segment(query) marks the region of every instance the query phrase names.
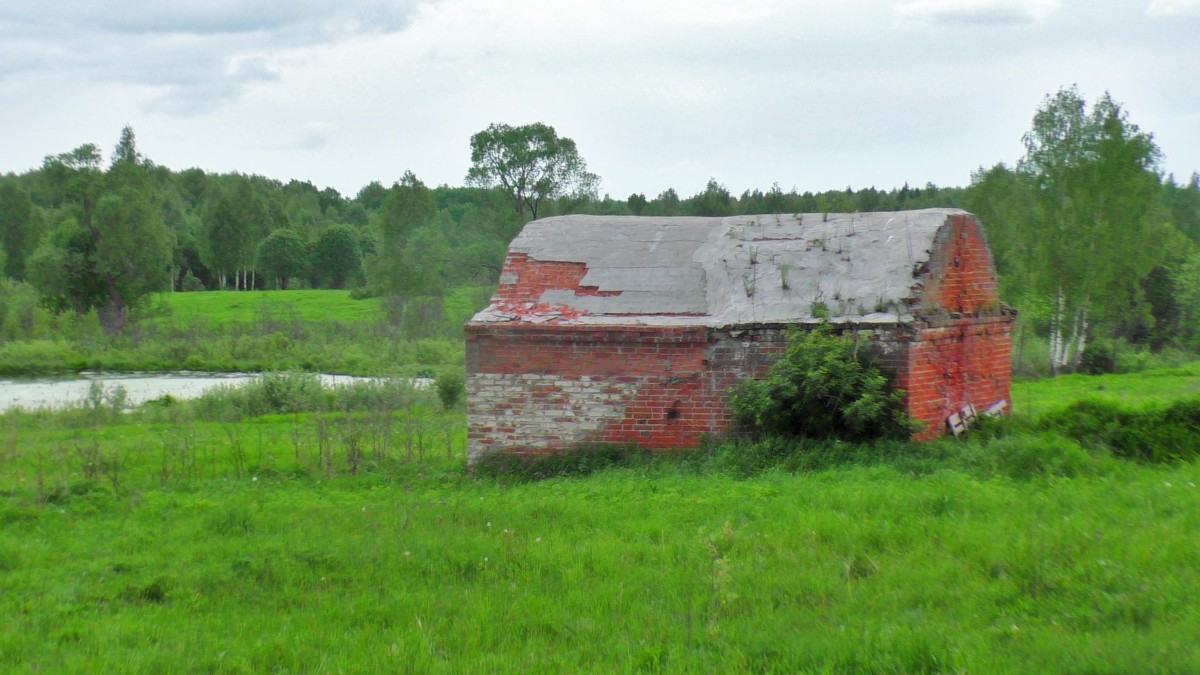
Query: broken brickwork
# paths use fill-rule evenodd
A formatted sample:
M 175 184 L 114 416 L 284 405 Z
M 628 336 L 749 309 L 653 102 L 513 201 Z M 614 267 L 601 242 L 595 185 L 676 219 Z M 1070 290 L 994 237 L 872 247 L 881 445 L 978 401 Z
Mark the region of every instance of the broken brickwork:
M 784 350 L 789 326 L 815 327 L 817 306 L 840 331 L 863 341 L 904 390 L 909 413 L 925 424 L 921 439 L 943 433 L 947 416 L 969 404 L 982 409 L 1009 398 L 1012 313 L 999 302 L 994 271 L 981 228 L 971 215 L 952 209 L 908 213 L 697 218 L 603 218 L 574 216 L 532 222 L 512 246 L 493 302 L 467 325 L 469 448 L 472 459 L 497 451 L 528 455 L 555 452 L 585 443 L 633 443 L 659 451 L 696 447 L 703 437 L 725 434 L 733 424 L 727 404 L 728 388 L 748 377 L 760 377 Z

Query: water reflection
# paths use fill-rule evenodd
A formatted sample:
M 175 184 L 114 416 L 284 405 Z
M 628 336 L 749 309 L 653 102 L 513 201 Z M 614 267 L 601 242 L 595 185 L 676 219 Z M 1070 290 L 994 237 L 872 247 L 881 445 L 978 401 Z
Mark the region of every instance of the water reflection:
M 136 405 L 168 395 L 178 399 L 192 399 L 217 386 L 241 386 L 261 376 L 256 373 L 212 373 L 178 372 L 171 373 L 82 373 L 77 376 L 58 378 L 0 379 L 0 413 L 18 407 L 30 410 L 41 408 L 60 408 L 79 403 L 87 398 L 92 383 L 99 383 L 107 390 L 119 385 L 125 390 L 127 404 Z M 319 378 L 326 387 L 361 380 L 375 379 L 340 375 L 320 374 Z

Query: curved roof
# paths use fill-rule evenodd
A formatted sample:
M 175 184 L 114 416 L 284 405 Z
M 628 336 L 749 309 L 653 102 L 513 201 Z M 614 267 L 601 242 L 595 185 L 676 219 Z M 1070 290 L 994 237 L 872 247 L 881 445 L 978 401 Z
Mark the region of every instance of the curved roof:
M 578 285 L 594 292 L 580 294 L 577 288 L 550 288 L 541 290 L 537 302 L 515 309 L 496 300 L 472 319 L 473 324 L 517 321 L 538 323 L 730 326 L 744 324 L 813 322 L 826 312 L 830 320 L 866 323 L 894 323 L 912 321 L 911 306 L 919 297 L 917 273 L 929 260 L 936 234 L 953 216 L 966 214 L 958 209 L 928 209 L 915 211 L 839 214 L 798 214 L 719 217 L 615 217 L 574 215 L 548 218 L 528 223 L 509 248 L 510 259 L 519 254 L 533 261 L 583 264 L 587 271 Z M 507 264 L 500 289 L 529 282 Z

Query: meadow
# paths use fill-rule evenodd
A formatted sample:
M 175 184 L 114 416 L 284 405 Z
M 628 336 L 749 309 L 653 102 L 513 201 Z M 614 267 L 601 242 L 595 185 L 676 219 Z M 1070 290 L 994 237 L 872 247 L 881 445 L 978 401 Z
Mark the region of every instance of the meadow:
M 350 291 L 328 290 L 292 290 L 288 291 L 210 291 L 160 294 L 153 300 L 150 315 L 162 327 L 189 328 L 198 325 L 217 329 L 239 324 L 336 321 L 344 324 L 373 323 L 378 319 L 381 306 L 379 297 L 355 299 Z
M 1198 370 L 1188 369 L 1018 383 L 1015 420 L 960 438 L 919 445 L 808 444 L 783 454 L 771 443 L 718 443 L 695 453 L 668 457 L 597 449 L 597 461 L 548 463 L 541 472 L 499 465 L 466 471 L 462 409 L 403 382 L 320 392 L 301 376 L 279 377 L 251 392 L 220 391 L 193 403 L 163 402 L 122 414 L 108 392 L 64 413 L 24 412 L 0 416 L 0 611 L 8 624 L 0 637 L 0 669 L 33 672 L 300 672 L 629 671 L 694 672 L 1194 672 L 1200 665 L 1200 564 L 1200 468 L 1195 461 L 1152 464 L 1129 460 L 1038 427 L 1027 402 L 1049 409 L 1101 392 L 1163 402 L 1188 399 Z
M 0 313 L 0 375 L 41 375 L 85 371 L 165 371 L 182 370 L 227 372 L 297 371 L 368 375 L 419 375 L 462 366 L 462 324 L 487 301 L 491 288 L 462 286 L 439 298 L 421 299 L 400 305 L 375 298 L 354 299 L 349 291 L 215 291 L 161 294 L 140 310 L 128 332 L 114 339 L 104 336 L 94 313 L 54 315 L 37 306 L 31 289 L 20 287 Z

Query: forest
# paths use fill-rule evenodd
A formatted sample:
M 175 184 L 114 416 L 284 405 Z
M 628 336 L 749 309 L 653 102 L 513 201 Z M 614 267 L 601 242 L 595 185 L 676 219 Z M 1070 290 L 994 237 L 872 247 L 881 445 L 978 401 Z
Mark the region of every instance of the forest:
M 1107 94 L 1089 106 L 1074 88 L 1046 96 L 1023 140 L 1027 152 L 1014 163 L 978 168 L 967 187 L 916 186 L 852 188 L 815 192 L 775 186 L 734 194 L 715 177 L 690 197 L 672 188 L 650 197 L 638 192 L 622 199 L 599 193 L 600 178 L 589 172 L 573 141 L 546 125 L 492 125 L 471 138 L 472 167 L 462 186 L 428 186 L 410 171 L 388 185 L 376 180 L 350 196 L 295 179 L 287 183 L 257 175 L 169 169 L 140 154 L 133 129 L 126 127 L 108 157 L 94 144 L 47 156 L 40 169 L 0 177 L 0 228 L 6 301 L 0 301 L 0 342 L 32 337 L 31 305 L 60 314 L 95 315 L 107 336 L 120 336 L 156 293 L 219 290 L 349 289 L 356 298 L 378 297 L 394 322 L 418 329 L 442 320 L 442 298 L 458 289 L 477 287 L 476 304 L 497 280 L 508 243 L 531 218 L 565 214 L 721 216 L 743 214 L 889 211 L 954 206 L 979 214 L 988 233 L 1006 302 L 1019 310 L 1018 345 L 1037 344 L 1046 357 L 1034 360 L 1046 371 L 1113 371 L 1124 353 L 1196 352 L 1200 345 L 1200 175 L 1183 180 L 1159 172 L 1160 149 Z M 441 334 L 451 338 L 457 327 L 444 326 Z

